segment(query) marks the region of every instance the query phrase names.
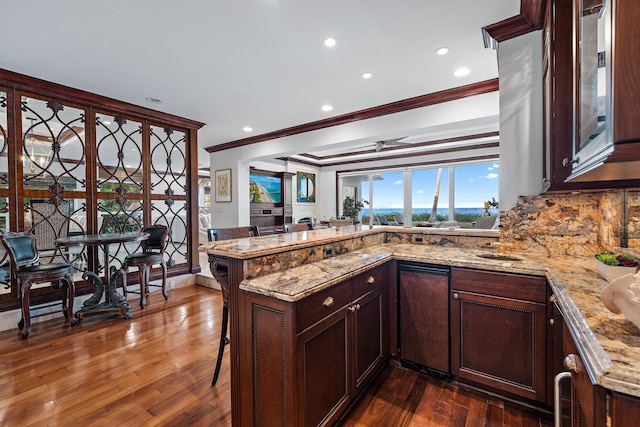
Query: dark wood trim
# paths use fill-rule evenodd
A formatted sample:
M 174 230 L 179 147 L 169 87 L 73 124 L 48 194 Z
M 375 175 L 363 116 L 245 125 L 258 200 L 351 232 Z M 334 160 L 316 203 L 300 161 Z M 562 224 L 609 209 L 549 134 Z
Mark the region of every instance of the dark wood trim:
M 496 23 L 486 26 L 482 28 L 483 34 L 485 41 L 485 47 L 489 47 L 493 44 L 489 41 L 492 39 L 498 42 L 505 41 L 531 32 L 542 28 L 544 20 L 544 13 L 546 4 L 546 0 L 521 0 L 520 14 Z
M 277 160 L 281 160 L 287 162 L 293 162 L 314 167 L 321 167 L 322 165 L 318 163 L 301 159 L 289 157 L 279 157 L 281 158 L 277 158 Z
M 412 142 L 410 147 L 406 146 L 399 146 L 385 147 L 378 151 L 374 148 L 366 150 L 349 152 L 349 156 L 367 154 L 373 154 L 385 152 L 391 152 L 408 148 L 415 148 L 424 147 L 446 143 L 457 142 L 468 140 L 500 136 L 498 131 L 496 131 L 479 134 L 465 135 L 463 136 L 413 143 Z M 328 159 L 344 157 L 344 154 L 339 154 L 324 156 L 317 156 L 306 153 L 301 153 L 300 156 L 308 157 L 314 160 L 318 160 L 320 161 Z M 416 154 L 404 154 L 407 156 L 411 156 Z M 418 155 L 424 154 L 423 152 Z
M 0 69 L 0 84 L 8 85 L 17 89 L 29 92 L 34 91 L 45 91 L 47 95 L 66 101 L 74 101 L 100 108 L 104 108 L 123 114 L 129 113 L 144 119 L 160 120 L 163 123 L 186 127 L 190 129 L 198 129 L 205 125 L 204 123 L 120 101 L 104 96 L 88 92 L 82 90 L 17 73 L 4 69 Z
M 479 149 L 499 147 L 499 142 L 490 142 L 492 143 L 473 145 L 475 146 L 469 146 L 453 148 L 447 148 L 420 153 L 416 153 L 413 155 L 398 154 L 398 155 L 389 156 L 382 158 L 383 160 L 404 159 L 411 157 L 417 157 L 421 156 L 455 152 L 460 152 Z M 333 162 L 333 163 L 322 165 L 325 166 L 337 166 L 346 164 L 357 163 L 362 163 L 366 162 L 369 163 L 373 160 L 369 159 L 367 160 L 361 160 L 357 162 L 351 161 Z M 459 161 L 460 157 L 456 159 L 451 159 L 454 161 Z
M 491 142 L 487 143 L 470 146 L 451 148 L 447 148 L 426 152 L 407 154 L 400 154 L 377 158 L 375 159 L 369 159 L 351 160 L 339 161 L 323 164 L 318 166 L 324 167 L 337 166 L 349 164 L 366 163 L 370 163 L 373 161 L 377 161 L 399 159 L 405 159 L 413 157 L 419 157 L 427 155 L 455 152 L 460 152 L 488 148 L 499 147 L 499 142 Z M 453 161 L 461 159 L 452 159 Z M 378 167 L 374 169 L 381 169 Z
M 341 173 L 364 172 L 386 170 L 394 170 L 400 168 L 413 168 L 421 166 L 430 166 L 471 161 L 495 161 L 499 160 L 499 156 L 497 155 L 490 155 L 472 156 L 461 158 L 443 160 L 412 163 L 406 163 L 395 165 L 389 165 L 382 167 L 372 167 L 340 170 L 336 171 L 336 182 L 337 180 L 337 175 Z
M 499 142 L 488 142 L 468 146 L 453 148 L 449 148 L 424 152 L 408 153 L 393 155 L 389 155 L 382 157 L 363 159 L 357 159 L 326 163 L 315 162 L 297 158 L 289 157 L 278 159 L 281 160 L 317 167 L 337 166 L 345 164 L 356 163 L 368 163 L 373 161 L 377 161 L 401 158 L 405 158 L 418 157 L 427 155 L 438 154 L 445 152 L 454 152 L 494 147 L 499 146 Z M 499 132 L 491 132 L 484 134 L 471 135 L 467 137 L 454 138 L 435 141 L 428 143 L 419 143 L 425 146 L 446 142 L 492 136 L 498 136 Z M 344 157 L 344 155 L 333 155 L 325 157 L 309 156 L 315 159 L 338 158 Z M 389 148 L 384 151 L 396 150 L 399 148 Z M 370 151 L 364 151 L 357 154 L 366 154 Z
M 206 148 L 207 152 L 212 153 L 294 135 L 349 123 L 397 113 L 472 96 L 498 91 L 499 87 L 498 78 L 488 80 L 406 99 L 370 108 L 292 127 L 212 146 Z

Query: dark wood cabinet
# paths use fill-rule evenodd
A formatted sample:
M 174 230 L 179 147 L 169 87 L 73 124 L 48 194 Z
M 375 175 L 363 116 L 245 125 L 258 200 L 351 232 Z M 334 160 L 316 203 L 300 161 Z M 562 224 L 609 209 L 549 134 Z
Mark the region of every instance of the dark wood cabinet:
M 517 396 L 546 404 L 548 379 L 547 364 L 547 286 L 545 278 L 458 268 L 451 268 L 451 360 L 452 372 L 456 380 L 503 394 Z
M 559 190 L 634 187 L 640 185 L 640 122 L 636 119 L 640 113 L 640 105 L 637 101 L 640 95 L 640 57 L 636 54 L 640 48 L 640 33 L 634 28 L 640 17 L 640 3 L 626 0 L 551 0 L 546 3 L 547 8 L 543 32 L 543 108 L 544 143 L 543 148 L 545 190 Z
M 350 366 L 348 361 L 351 355 L 351 336 L 349 332 L 350 320 L 350 306 L 344 306 L 337 311 L 327 316 L 298 335 L 297 342 L 297 386 L 300 391 L 298 398 L 298 411 L 303 421 L 298 425 L 311 426 L 330 424 L 344 411 L 350 400 L 351 392 Z M 338 286 L 349 287 L 348 282 Z
M 298 357 L 297 370 L 298 388 L 301 392 L 298 396 L 298 407 L 305 426 L 330 425 L 334 423 L 386 360 L 384 350 L 386 338 L 383 316 L 385 287 L 379 286 L 318 321 L 298 335 L 297 352 Z M 349 283 L 342 283 L 340 287 L 349 286 Z
M 245 323 L 250 330 L 241 346 L 241 388 L 246 395 L 242 400 L 243 425 L 331 425 L 340 417 L 361 391 L 388 361 L 387 280 L 388 268 L 384 265 L 295 302 L 291 303 L 243 291 Z
M 640 398 L 626 395 L 621 393 L 613 392 L 611 402 L 611 427 L 619 427 L 637 425 L 640 421 Z
M 640 19 L 640 2 L 624 0 L 575 0 L 573 16 L 574 34 L 574 113 L 575 119 L 572 175 L 568 179 L 577 181 L 627 179 L 636 179 L 640 176 L 638 170 L 640 163 L 640 124 L 637 119 L 640 112 L 638 100 L 640 93 L 640 57 L 636 54 L 640 49 L 640 34 L 637 30 L 637 23 Z
M 571 423 L 572 427 L 594 427 L 607 425 L 606 394 L 606 390 L 599 386 L 592 383 L 583 363 L 577 347 L 574 342 L 565 324 L 563 327 L 563 350 L 565 357 L 564 362 L 565 368 L 571 372 Z
M 448 377 L 450 373 L 449 310 L 449 268 L 442 266 L 431 266 L 427 264 L 405 263 L 399 263 L 398 274 L 399 354 L 403 365 L 438 376 Z

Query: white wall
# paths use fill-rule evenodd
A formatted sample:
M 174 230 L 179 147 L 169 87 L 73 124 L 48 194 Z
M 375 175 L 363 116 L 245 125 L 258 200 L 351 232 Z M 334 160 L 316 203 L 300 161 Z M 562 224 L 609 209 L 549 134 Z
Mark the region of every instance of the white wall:
M 499 63 L 500 125 L 500 173 L 499 192 L 500 210 L 508 210 L 515 205 L 520 195 L 539 194 L 542 190 L 542 154 L 543 134 L 542 111 L 542 52 L 541 31 L 536 31 L 499 44 L 498 59 Z
M 297 203 L 297 178 L 295 175 L 292 180 L 293 192 L 293 222 L 297 223 L 300 218 L 309 217 L 316 218 L 317 221 L 321 220 L 320 215 L 320 207 L 323 202 L 322 198 L 324 194 L 317 190 L 323 186 L 320 180 L 320 169 L 312 166 L 299 164 L 294 162 L 287 162 L 285 169 L 285 171 L 294 173 L 301 172 L 311 173 L 316 175 L 315 202 Z
M 222 151 L 210 154 L 211 170 L 231 168 L 232 174 L 232 203 L 216 203 L 212 196 L 212 218 L 216 219 L 218 228 L 249 224 L 249 199 L 248 195 L 249 175 L 249 166 L 262 162 L 274 163 L 273 159 L 332 145 L 343 146 L 347 141 L 361 145 L 379 140 L 383 136 L 401 132 L 407 135 L 422 133 L 428 128 L 435 139 L 474 132 L 485 132 L 497 129 L 499 106 L 499 93 L 493 92 L 426 107 L 349 123 L 341 125 Z M 337 167 L 324 167 L 318 171 L 317 192 L 317 201 L 315 206 L 295 206 L 294 216 L 296 220 L 301 216 L 314 216 L 320 220 L 326 220 L 337 215 L 336 206 L 335 182 L 337 169 L 348 169 L 349 165 Z M 461 153 L 442 153 L 434 156 L 412 157 L 410 162 L 420 162 L 427 158 L 437 161 L 458 157 Z M 291 172 L 315 169 L 293 162 L 285 169 Z M 383 160 L 365 164 L 383 168 L 386 165 L 399 163 L 397 159 L 390 161 Z M 497 153 L 497 149 L 474 150 L 477 155 Z M 316 215 L 302 215 L 303 210 L 313 211 Z M 284 171 L 286 166 L 281 163 L 280 168 L 275 170 Z M 216 190 L 212 175 L 212 193 Z M 363 163 L 358 163 L 356 167 L 363 167 Z

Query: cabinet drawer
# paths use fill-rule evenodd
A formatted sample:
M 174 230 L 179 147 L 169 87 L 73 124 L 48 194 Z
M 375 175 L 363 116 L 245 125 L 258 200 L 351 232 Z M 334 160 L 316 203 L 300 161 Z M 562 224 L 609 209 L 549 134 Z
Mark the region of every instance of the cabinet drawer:
M 383 284 L 386 282 L 386 277 L 387 269 L 384 267 L 378 267 L 374 269 L 356 276 L 352 279 L 353 285 L 353 297 L 357 298 L 364 294 L 370 290 Z
M 528 276 L 506 273 L 501 273 L 478 270 L 457 268 L 451 268 L 451 286 L 452 290 L 465 291 L 530 301 L 535 302 L 546 303 L 546 279 L 542 277 Z
M 347 304 L 352 300 L 352 281 L 346 281 L 298 301 L 296 305 L 297 332 L 301 331 Z

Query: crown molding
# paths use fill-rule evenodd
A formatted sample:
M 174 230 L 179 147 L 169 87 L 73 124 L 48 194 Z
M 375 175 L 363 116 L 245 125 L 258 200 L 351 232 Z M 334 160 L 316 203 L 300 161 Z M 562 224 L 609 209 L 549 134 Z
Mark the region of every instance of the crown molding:
M 212 153 L 294 135 L 340 125 L 406 111 L 477 95 L 498 91 L 499 87 L 498 79 L 496 78 L 466 85 L 402 100 L 321 120 L 279 130 L 238 140 L 207 147 L 205 151 Z
M 544 12 L 546 4 L 546 0 L 521 0 L 520 14 L 496 23 L 486 26 L 482 28 L 485 46 L 496 48 L 496 43 L 514 38 L 542 28 L 544 19 Z

